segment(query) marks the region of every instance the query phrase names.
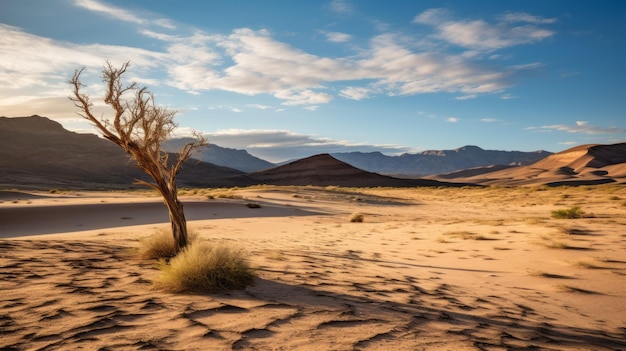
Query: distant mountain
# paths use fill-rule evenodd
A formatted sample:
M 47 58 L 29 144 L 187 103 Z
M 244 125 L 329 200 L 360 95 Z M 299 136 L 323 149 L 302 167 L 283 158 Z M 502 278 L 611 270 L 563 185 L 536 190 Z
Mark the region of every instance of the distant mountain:
M 578 146 L 549 156 L 531 165 L 501 169 L 495 169 L 489 173 L 484 169 L 480 172 L 469 172 L 470 170 L 439 176 L 440 179 L 469 182 L 487 185 L 513 186 L 522 185 L 588 185 L 610 183 L 616 183 L 626 184 L 626 143 L 616 143 L 618 144 L 600 145 L 596 144 Z
M 148 179 L 144 172 L 138 169 L 134 161 L 118 146 L 93 134 L 80 134 L 65 130 L 60 124 L 44 117 L 32 116 L 15 118 L 0 117 L 0 186 L 27 188 L 52 188 L 56 187 L 73 188 L 131 188 L 135 179 Z M 249 184 L 244 172 L 195 160 L 188 160 L 178 176 L 179 186 L 231 186 Z
M 551 152 L 543 151 L 528 152 L 485 150 L 476 146 L 466 146 L 452 150 L 430 150 L 415 154 L 405 154 L 398 156 L 386 156 L 379 152 L 365 153 L 358 152 L 342 153 L 334 153 L 333 156 L 340 160 L 367 171 L 391 175 L 420 176 L 448 173 L 470 168 L 498 165 L 528 165 L 549 156 Z
M 250 178 L 259 184 L 284 185 L 304 185 L 327 186 L 370 187 L 384 186 L 391 187 L 434 186 L 461 186 L 465 184 L 448 183 L 432 180 L 410 179 L 401 179 L 369 172 L 356 168 L 327 154 L 320 154 L 267 170 L 249 174 Z
M 544 157 L 547 152 L 528 153 L 496 151 L 487 151 L 470 146 L 454 150 L 429 151 L 414 155 L 391 157 L 376 153 L 369 154 L 357 153 L 344 154 L 362 162 L 367 161 L 373 168 L 390 170 L 393 165 L 396 173 L 410 174 L 418 164 L 421 173 L 429 166 L 431 172 L 484 162 L 494 166 L 480 166 L 422 179 L 403 179 L 371 172 L 351 165 L 328 154 L 317 155 L 280 166 L 250 173 L 193 159 L 187 161 L 177 179 L 179 186 L 208 187 L 246 186 L 255 184 L 372 187 L 379 186 L 399 187 L 414 186 L 460 186 L 469 184 L 513 186 L 518 185 L 565 185 L 598 184 L 613 182 L 626 183 L 626 143 L 607 145 L 584 145 Z M 0 117 L 0 188 L 43 189 L 59 188 L 92 189 L 131 188 L 135 179 L 148 179 L 136 166 L 135 162 L 118 146 L 93 134 L 80 134 L 65 130 L 60 124 L 44 117 L 33 116 L 16 118 Z M 258 165 L 266 164 L 243 151 L 213 147 L 232 159 L 239 154 L 244 163 L 256 159 Z M 517 166 L 528 162 L 534 157 L 542 159 L 529 165 Z M 400 161 L 408 163 L 398 170 Z
M 246 172 L 252 172 L 271 168 L 277 166 L 274 164 L 249 154 L 246 150 L 241 150 L 221 147 L 212 143 L 208 147 L 198 151 L 192 157 L 200 160 L 206 162 L 235 169 Z M 177 138 L 168 140 L 163 146 L 169 152 L 177 152 L 186 144 L 194 139 L 189 138 Z

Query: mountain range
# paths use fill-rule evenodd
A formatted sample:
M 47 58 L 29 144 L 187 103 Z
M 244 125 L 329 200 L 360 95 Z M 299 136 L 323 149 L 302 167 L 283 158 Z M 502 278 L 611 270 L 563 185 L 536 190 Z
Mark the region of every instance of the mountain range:
M 476 146 L 465 146 L 451 150 L 430 150 L 414 154 L 403 154 L 399 156 L 388 156 L 378 152 L 366 153 L 356 152 L 331 154 L 336 158 L 366 171 L 392 175 L 413 177 L 437 174 L 448 173 L 464 169 L 494 165 L 529 165 L 550 155 L 552 153 L 543 150 L 531 152 L 486 150 Z
M 531 153 L 484 150 L 472 145 L 453 150 L 426 151 L 419 154 L 407 154 L 399 156 L 386 156 L 379 153 L 350 153 L 317 155 L 278 166 L 255 157 L 243 150 L 228 149 L 213 145 L 187 161 L 178 177 L 179 186 L 200 187 L 227 187 L 260 184 L 291 185 L 385 186 L 394 187 L 419 186 L 459 186 L 468 184 L 509 186 L 524 185 L 565 185 L 598 184 L 615 182 L 626 183 L 626 143 L 606 145 L 584 145 L 553 154 L 542 151 Z M 137 168 L 133 160 L 118 146 L 93 134 L 80 134 L 66 130 L 58 123 L 44 117 L 32 116 L 14 118 L 0 117 L 0 188 L 42 189 L 63 188 L 96 189 L 129 188 L 135 179 L 146 179 L 146 175 Z M 168 142 L 168 148 L 172 151 L 179 148 L 187 140 L 175 139 Z M 432 174 L 436 170 L 453 170 L 443 174 Z M 414 180 L 417 173 L 431 175 Z M 411 177 L 392 176 L 388 174 L 405 174 Z
M 268 161 L 261 159 L 250 154 L 245 150 L 241 150 L 223 147 L 213 144 L 209 144 L 209 146 L 196 151 L 193 157 L 199 160 L 217 165 L 236 169 L 245 172 L 252 172 L 276 167 L 276 165 Z M 190 138 L 175 138 L 167 141 L 162 147 L 169 152 L 176 152 L 181 149 L 184 145 L 194 140 Z

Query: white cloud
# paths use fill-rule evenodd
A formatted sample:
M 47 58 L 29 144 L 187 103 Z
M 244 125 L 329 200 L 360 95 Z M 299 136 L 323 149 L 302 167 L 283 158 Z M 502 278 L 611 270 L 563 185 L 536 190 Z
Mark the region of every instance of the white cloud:
M 330 7 L 331 10 L 339 14 L 347 14 L 352 13 L 353 9 L 352 5 L 347 2 L 349 1 L 343 0 L 331 0 Z
M 491 123 L 498 122 L 501 120 L 494 118 L 482 118 L 481 121 L 487 123 Z
M 34 90 L 39 94 L 46 89 L 49 96 L 59 96 L 66 87 L 65 81 L 75 68 L 83 66 L 98 68 L 97 72 L 88 72 L 92 75 L 99 73 L 105 58 L 112 58 L 114 65 L 119 65 L 115 58 L 132 61 L 131 71 L 137 79 L 149 85 L 168 85 L 192 94 L 213 90 L 221 90 L 247 95 L 268 94 L 280 100 L 287 106 L 318 106 L 331 102 L 336 94 L 348 99 L 361 100 L 382 94 L 390 96 L 446 92 L 459 94 L 458 100 L 474 98 L 481 94 L 499 92 L 510 86 L 509 78 L 516 70 L 535 68 L 540 64 L 534 63 L 518 67 L 497 69 L 492 63 L 481 65 L 479 52 L 472 50 L 454 54 L 421 46 L 412 38 L 392 33 L 384 33 L 374 37 L 355 54 L 342 57 L 329 57 L 312 54 L 286 43 L 276 40 L 268 30 L 235 29 L 229 35 L 212 35 L 196 30 L 191 35 L 161 33 L 147 28 L 147 24 L 157 24 L 164 28 L 175 29 L 173 22 L 163 17 L 150 22 L 127 10 L 94 0 L 75 0 L 77 5 L 95 12 L 103 13 L 122 21 L 138 24 L 137 33 L 162 42 L 163 50 L 153 51 L 130 47 L 97 44 L 83 45 L 61 42 L 25 33 L 18 28 L 0 25 L 0 95 L 4 95 L 9 88 L 16 95 L 15 89 Z M 510 33 L 525 30 L 506 24 L 491 25 L 483 21 L 466 22 L 450 20 L 450 12 L 440 9 L 430 9 L 415 17 L 416 23 L 434 25 L 440 36 L 445 36 L 448 28 L 457 27 L 471 37 L 461 40 L 471 44 L 472 40 L 487 42 L 491 40 L 506 42 L 511 45 L 525 41 L 524 35 L 515 36 Z M 330 40 L 341 41 L 349 40 L 349 35 L 337 32 L 326 32 Z M 349 7 L 346 2 L 334 1 L 332 6 L 344 11 Z M 489 38 L 472 38 L 478 29 L 485 29 Z M 349 82 L 346 88 L 338 89 L 332 84 Z M 484 44 L 495 48 L 501 44 Z
M 448 20 L 450 16 L 450 12 L 448 10 L 441 8 L 434 8 L 426 10 L 414 18 L 413 23 L 426 24 L 434 25 L 438 25 Z
M 343 97 L 354 100 L 361 100 L 368 97 L 369 92 L 371 91 L 367 88 L 361 87 L 349 87 L 340 91 L 340 95 Z
M 245 106 L 249 108 L 259 109 L 263 110 L 272 109 L 272 106 L 265 105 L 259 104 L 249 104 Z
M 531 130 L 546 131 L 560 131 L 569 133 L 592 134 L 619 134 L 626 133 L 626 128 L 616 127 L 618 126 L 605 127 L 601 127 L 597 126 L 589 125 L 587 121 L 576 121 L 575 125 L 565 125 L 561 124 L 553 125 L 548 125 L 537 127 L 528 127 L 527 129 Z
M 503 17 L 503 21 L 493 24 L 487 22 L 483 20 L 453 20 L 446 9 L 429 9 L 416 16 L 413 22 L 418 24 L 431 25 L 437 30 L 435 37 L 459 46 L 476 50 L 492 50 L 540 41 L 553 36 L 556 32 L 541 28 L 535 25 L 552 23 L 555 21 L 525 14 L 508 14 Z M 515 22 L 525 22 L 521 25 L 514 25 Z
M 476 94 L 468 94 L 470 95 L 466 95 L 455 97 L 455 100 L 465 100 L 478 98 Z
M 447 119 L 446 117 L 446 122 L 453 123 L 457 123 L 459 120 L 459 118 L 453 117 L 448 117 Z
M 156 20 L 155 19 L 154 23 L 159 26 L 168 29 L 174 29 L 178 28 L 176 26 L 170 19 L 161 18 Z
M 0 107 L 5 115 L 25 115 L 26 110 L 31 110 L 26 115 L 37 113 L 47 116 L 75 116 L 75 108 L 68 100 L 69 86 L 66 82 L 71 76 L 75 69 L 83 67 L 87 68 L 83 75 L 83 82 L 87 84 L 84 91 L 90 94 L 94 93 L 100 97 L 101 91 L 100 73 L 107 57 L 115 66 L 123 63 L 119 58 L 132 61 L 131 69 L 134 74 L 143 73 L 134 77 L 144 82 L 157 83 L 150 78 L 143 78 L 147 71 L 158 67 L 169 61 L 164 54 L 136 48 L 98 44 L 82 45 L 56 41 L 23 32 L 20 28 L 0 24 L 0 92 L 0 96 L 27 97 L 29 101 L 19 104 L 6 100 L 0 102 Z
M 333 42 L 341 43 L 343 42 L 347 42 L 351 40 L 352 36 L 349 34 L 337 32 L 324 32 L 328 40 L 328 41 Z

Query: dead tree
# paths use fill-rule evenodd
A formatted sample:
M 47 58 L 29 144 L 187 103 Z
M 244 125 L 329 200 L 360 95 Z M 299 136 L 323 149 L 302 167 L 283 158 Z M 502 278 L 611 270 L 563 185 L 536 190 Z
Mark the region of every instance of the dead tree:
M 115 68 L 108 60 L 102 71 L 102 79 L 106 86 L 104 102 L 113 109 L 114 116 L 107 118 L 96 118 L 93 113 L 93 104 L 86 94 L 81 93 L 82 84 L 80 78 L 85 68 L 76 70 L 72 79 L 67 82 L 73 87 L 73 94 L 69 97 L 80 111 L 78 114 L 89 121 L 108 139 L 121 147 L 136 160 L 138 167 L 152 178 L 152 182 L 139 180 L 135 183 L 147 186 L 159 192 L 168 210 L 177 253 L 188 244 L 186 220 L 182 204 L 178 199 L 176 177 L 185 161 L 191 157 L 193 151 L 208 144 L 205 138 L 197 134 L 194 141 L 183 146 L 179 152 L 176 160 L 169 160 L 169 154 L 160 147 L 177 125 L 173 121 L 176 111 L 169 110 L 155 104 L 154 95 L 148 91 L 146 87 L 140 87 L 135 83 L 123 85 L 122 78 L 130 63 L 126 62 L 119 68 Z

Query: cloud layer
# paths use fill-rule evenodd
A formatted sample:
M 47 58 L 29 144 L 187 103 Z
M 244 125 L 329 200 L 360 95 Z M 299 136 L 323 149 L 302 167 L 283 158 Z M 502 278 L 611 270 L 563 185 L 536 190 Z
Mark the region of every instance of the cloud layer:
M 322 31 L 328 41 L 338 45 L 343 45 L 354 54 L 342 57 L 329 57 L 312 54 L 288 43 L 277 40 L 271 32 L 264 29 L 238 28 L 227 34 L 213 34 L 190 28 L 182 29 L 171 20 L 151 14 L 139 14 L 96 0 L 75 0 L 74 5 L 90 12 L 134 25 L 138 34 L 159 44 L 161 50 L 150 50 L 133 47 L 98 44 L 84 44 L 61 42 L 27 33 L 19 28 L 0 24 L 0 68 L 4 74 L 0 78 L 0 92 L 4 96 L 25 96 L 24 91 L 36 91 L 38 96 L 57 97 L 71 71 L 80 66 L 101 68 L 104 58 L 130 60 L 145 81 L 157 82 L 191 93 L 220 90 L 249 95 L 265 94 L 273 96 L 286 106 L 299 106 L 314 109 L 337 98 L 360 100 L 379 96 L 410 95 L 442 92 L 456 94 L 458 99 L 475 98 L 481 94 L 498 93 L 512 85 L 508 78 L 518 67 L 499 67 L 477 58 L 476 51 L 493 51 L 501 48 L 537 42 L 553 36 L 555 32 L 541 27 L 556 21 L 523 13 L 502 14 L 498 22 L 456 20 L 446 9 L 428 9 L 415 17 L 414 26 L 432 26 L 431 45 L 424 46 L 409 33 L 382 32 L 370 38 L 364 46 L 356 46 L 350 33 Z M 331 9 L 346 16 L 353 10 L 344 1 L 332 1 Z M 465 51 L 442 49 L 446 44 L 461 46 Z
M 396 145 L 376 145 L 365 143 L 358 143 L 297 133 L 285 130 L 255 130 L 229 129 L 205 134 L 209 142 L 220 146 L 246 150 L 256 156 L 272 162 L 280 162 L 295 158 L 300 158 L 322 153 L 357 152 L 380 152 L 392 155 L 419 151 Z M 178 130 L 178 136 L 191 136 L 191 130 Z

